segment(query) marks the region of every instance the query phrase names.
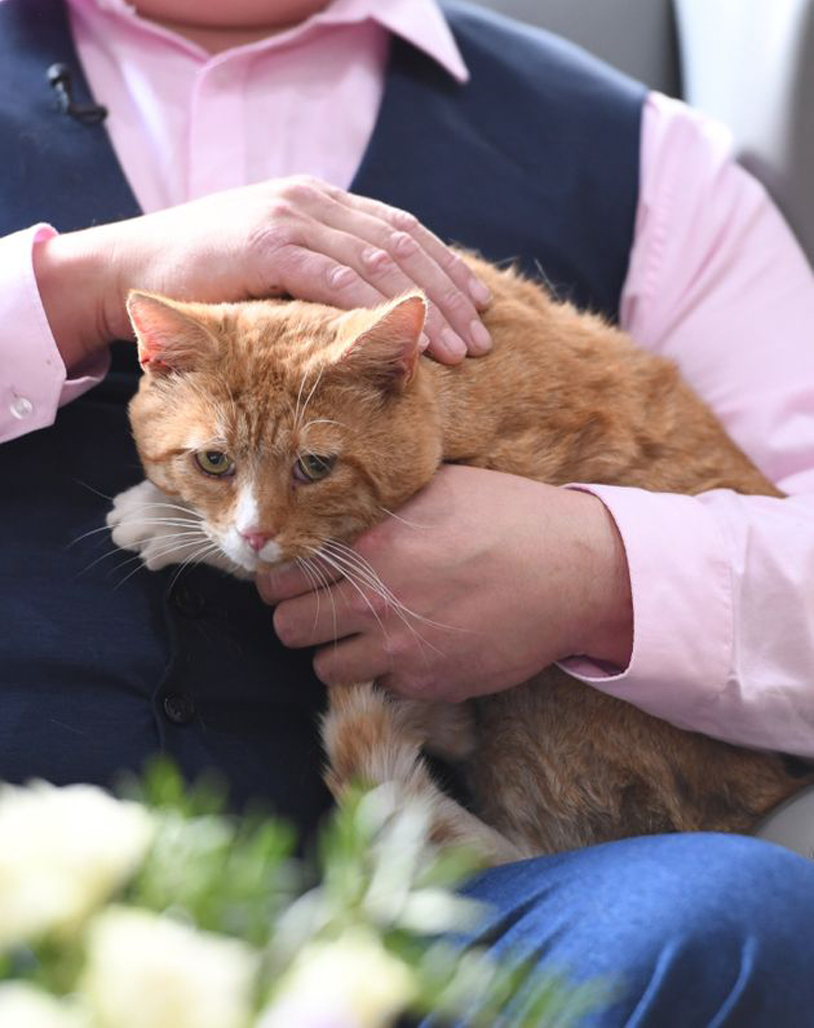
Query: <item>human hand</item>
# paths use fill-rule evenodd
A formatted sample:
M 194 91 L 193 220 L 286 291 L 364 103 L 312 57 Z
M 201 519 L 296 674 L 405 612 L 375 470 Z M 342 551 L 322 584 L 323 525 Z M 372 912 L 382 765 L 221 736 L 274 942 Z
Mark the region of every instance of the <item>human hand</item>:
M 282 642 L 292 648 L 319 646 L 313 663 L 318 677 L 330 685 L 374 680 L 409 698 L 457 701 L 517 685 L 556 660 L 580 653 L 626 667 L 632 644 L 632 616 L 628 570 L 621 539 L 603 503 L 593 496 L 483 469 L 449 465 L 441 468 L 430 484 L 390 518 L 363 535 L 352 548 L 403 605 L 401 613 L 364 584 L 371 574 L 362 568 L 355 586 L 335 572 L 348 566 L 347 550 L 333 568 L 326 562 L 322 571 L 335 580 L 329 591 L 312 592 L 313 583 L 294 565 L 258 578 L 258 587 L 265 602 L 276 603 L 274 626 Z
M 315 179 L 296 177 L 274 180 L 220 193 L 141 217 L 54 237 L 35 246 L 35 272 L 49 322 L 68 367 L 117 339 L 131 336 L 124 303 L 131 287 L 162 293 L 178 299 L 218 302 L 286 295 L 345 308 L 374 305 L 418 286 L 431 299 L 426 326 L 428 352 L 442 362 L 456 363 L 468 353 L 485 353 L 492 343 L 477 311 L 489 301 L 489 291 L 459 258 L 410 214 L 372 199 L 356 196 Z

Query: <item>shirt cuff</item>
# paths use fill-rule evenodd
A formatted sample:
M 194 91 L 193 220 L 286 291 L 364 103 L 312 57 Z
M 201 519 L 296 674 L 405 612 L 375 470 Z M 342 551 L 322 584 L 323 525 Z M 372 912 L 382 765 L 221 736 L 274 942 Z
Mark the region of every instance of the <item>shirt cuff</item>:
M 0 239 L 0 402 L 0 443 L 54 423 L 58 407 L 73 400 L 101 381 L 109 365 L 109 355 L 105 353 L 75 370 L 73 376 L 69 378 L 49 325 L 40 297 L 33 266 L 33 247 L 38 242 L 52 237 L 57 233 L 50 225 L 40 224 Z
M 635 488 L 577 484 L 568 487 L 594 494 L 608 508 L 622 539 L 629 567 L 634 620 L 632 656 L 625 670 L 603 666 L 587 658 L 573 657 L 559 665 L 573 676 L 680 727 L 717 734 L 721 729 L 716 720 L 714 699 L 726 686 L 731 665 L 733 641 L 733 595 L 725 541 L 718 525 L 706 507 L 691 496 L 654 493 Z

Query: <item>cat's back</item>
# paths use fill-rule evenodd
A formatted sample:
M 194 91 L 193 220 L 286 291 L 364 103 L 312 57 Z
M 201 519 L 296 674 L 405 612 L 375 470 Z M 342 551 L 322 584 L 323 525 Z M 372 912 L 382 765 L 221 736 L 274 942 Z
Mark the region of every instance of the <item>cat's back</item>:
M 717 418 L 686 383 L 674 362 L 640 349 L 626 334 L 596 314 L 577 310 L 572 304 L 553 296 L 547 285 L 526 278 L 511 267 L 499 268 L 468 252 L 460 255 L 492 291 L 492 299 L 482 318 L 495 343 L 490 353 L 449 368 L 432 363 L 444 417 L 445 459 L 475 464 L 556 484 L 578 481 L 634 486 L 661 491 L 695 493 L 724 486 L 744 493 L 778 494 L 774 488 L 730 439 Z

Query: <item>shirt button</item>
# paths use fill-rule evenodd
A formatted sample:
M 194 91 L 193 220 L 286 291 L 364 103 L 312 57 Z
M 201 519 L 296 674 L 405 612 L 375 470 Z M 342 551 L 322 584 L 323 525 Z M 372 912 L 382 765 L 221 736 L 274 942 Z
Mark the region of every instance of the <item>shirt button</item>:
M 33 413 L 34 407 L 30 400 L 24 397 L 17 397 L 10 405 L 10 411 L 13 417 L 22 420 L 28 417 Z
M 202 616 L 205 610 L 206 603 L 203 597 L 198 593 L 190 589 L 185 584 L 177 584 L 173 590 L 172 595 L 172 601 L 177 610 L 184 616 L 190 618 L 198 618 Z
M 195 707 L 193 701 L 188 695 L 181 693 L 174 693 L 166 696 L 163 701 L 163 708 L 167 717 L 172 723 L 180 725 L 189 723 L 195 715 Z

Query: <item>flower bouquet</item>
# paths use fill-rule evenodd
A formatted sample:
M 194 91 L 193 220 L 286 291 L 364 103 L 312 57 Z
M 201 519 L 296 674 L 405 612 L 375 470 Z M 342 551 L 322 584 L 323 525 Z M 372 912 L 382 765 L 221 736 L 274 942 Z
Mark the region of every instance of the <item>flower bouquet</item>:
M 321 835 L 318 858 L 314 863 L 295 857 L 294 834 L 284 825 L 264 817 L 229 817 L 211 789 L 187 790 L 176 771 L 162 764 L 120 800 L 92 786 L 55 787 L 39 781 L 26 787 L 0 786 L 0 1028 L 384 1028 L 408 1013 L 416 1022 L 432 1012 L 434 1025 L 461 1023 L 474 1026 L 574 1025 L 601 1000 L 596 988 L 570 986 L 554 975 L 541 975 L 521 960 L 495 961 L 480 949 L 461 943 L 482 915 L 481 907 L 453 890 L 476 866 L 462 850 L 439 850 L 429 842 L 427 816 L 420 806 L 405 806 L 387 786 L 356 794 L 335 813 Z

